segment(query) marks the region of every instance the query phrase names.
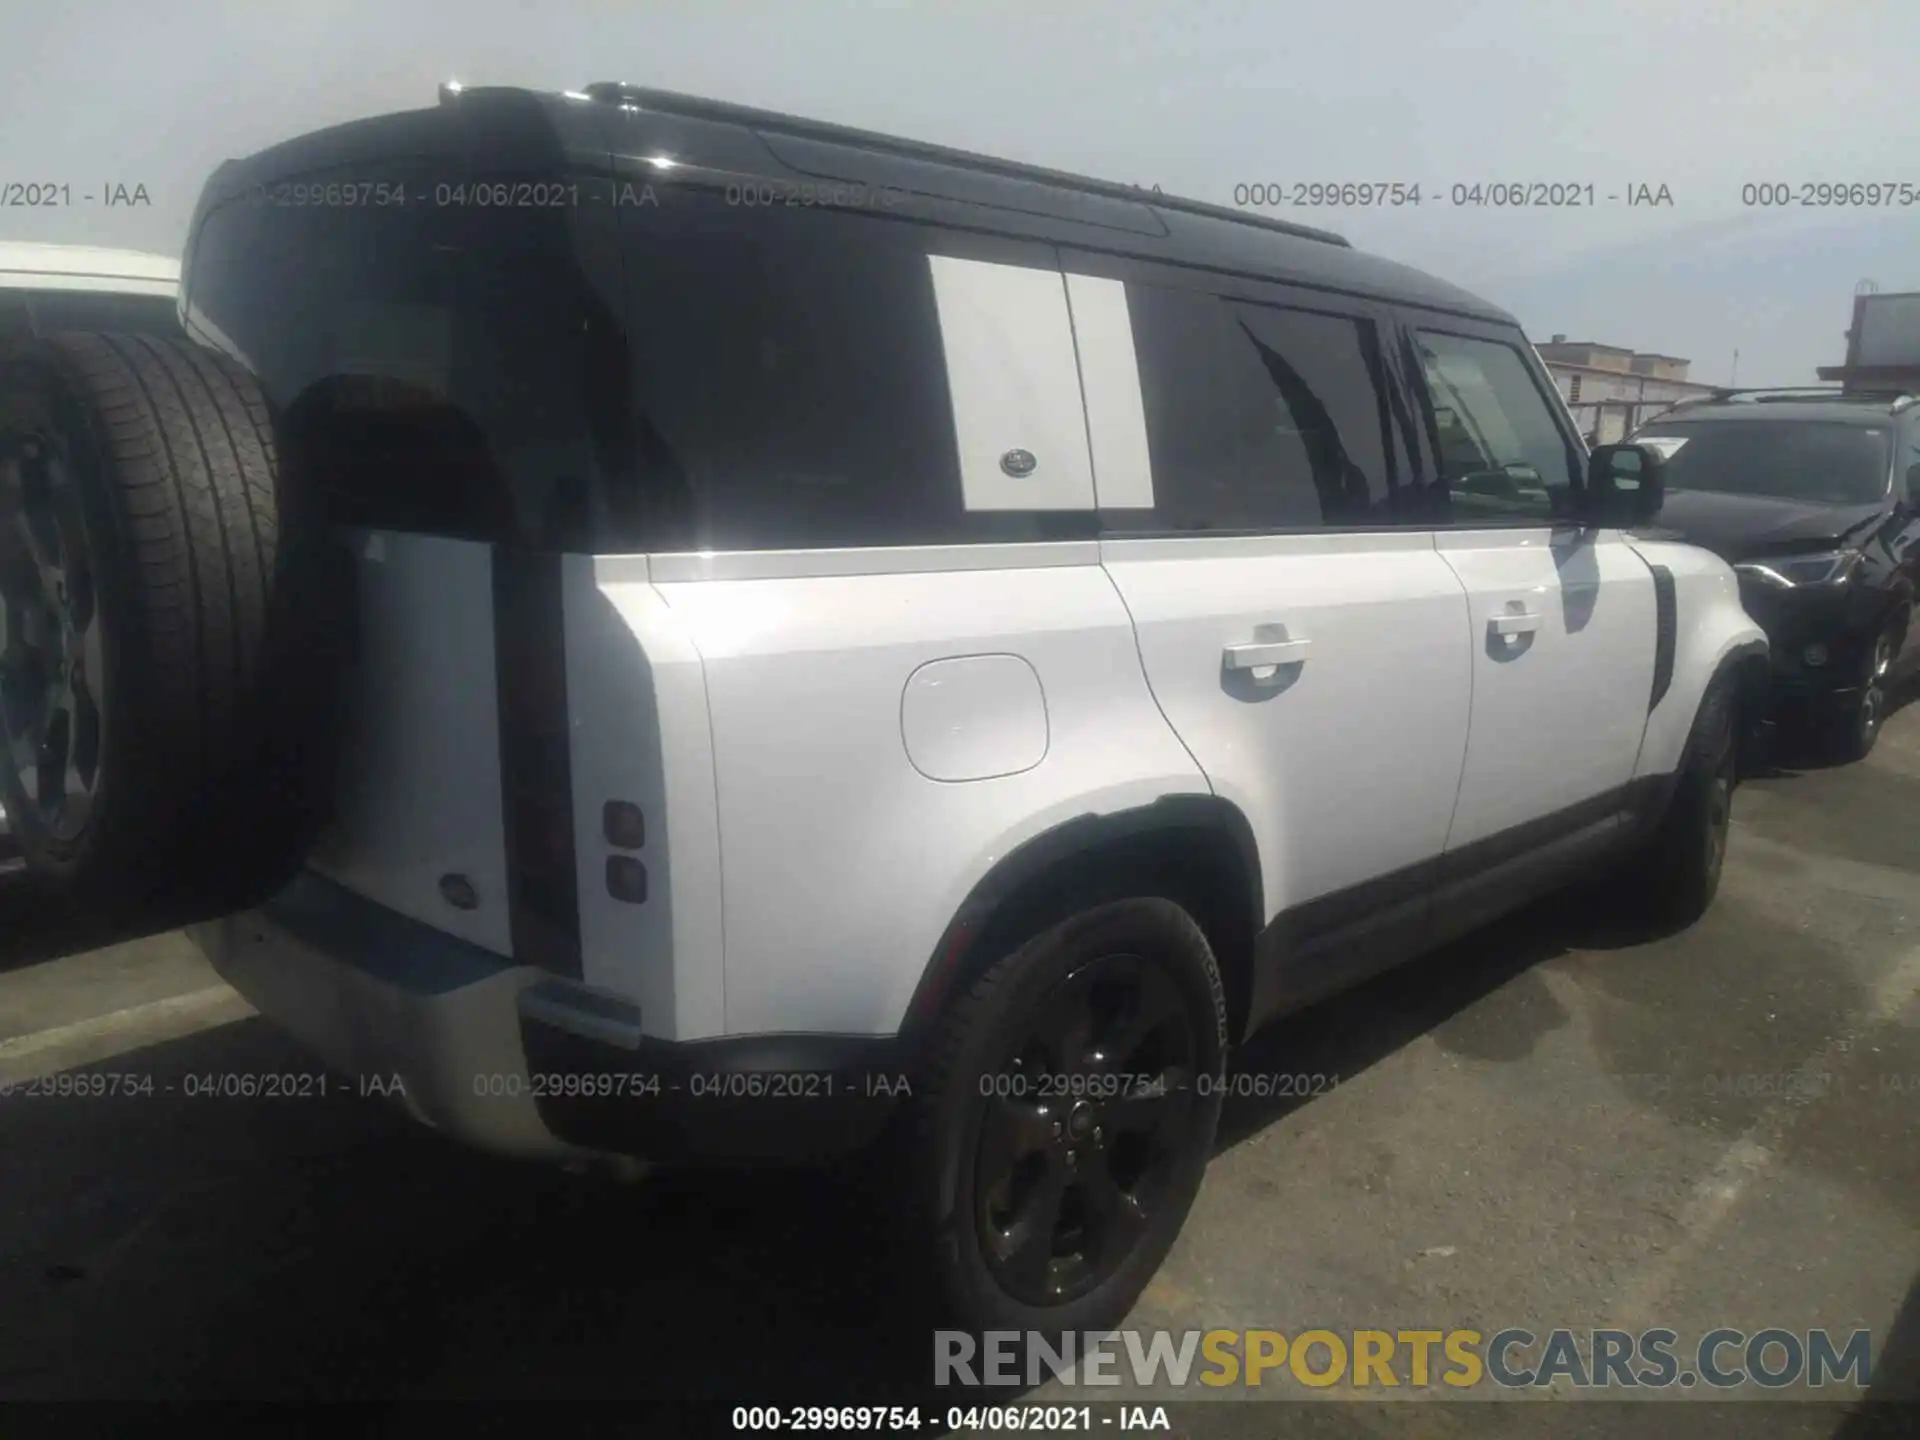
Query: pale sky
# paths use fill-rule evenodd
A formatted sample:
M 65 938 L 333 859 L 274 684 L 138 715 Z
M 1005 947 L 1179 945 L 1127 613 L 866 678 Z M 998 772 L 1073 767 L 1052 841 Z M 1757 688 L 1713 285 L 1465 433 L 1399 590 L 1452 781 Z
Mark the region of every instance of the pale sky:
M 1920 5 L 1910 0 L 1454 0 L 1340 0 L 1331 4 L 1210 0 L 787 0 L 620 0 L 310 0 L 282 4 L 131 0 L 11 1 L 0 29 L 0 184 L 40 180 L 99 195 L 111 183 L 146 187 L 149 207 L 0 208 L 0 238 L 123 245 L 178 253 L 199 185 L 216 162 L 325 124 L 432 103 L 441 79 L 559 89 L 615 79 L 807 115 L 1232 204 L 1237 184 L 1388 180 L 1422 185 L 1420 209 L 1272 209 L 1464 286 L 1516 312 L 1536 340 L 1555 333 L 1692 358 L 1694 378 L 1724 383 L 1737 348 L 1741 383 L 1807 383 L 1817 365 L 1839 362 L 1855 281 L 1872 278 L 1883 291 L 1920 290 L 1920 209 L 1744 208 L 1744 182 L 1920 181 Z M 1519 211 L 1450 206 L 1447 187 L 1479 181 L 1548 181 L 1595 186 L 1597 209 Z M 1671 191 L 1671 206 L 1644 209 L 1604 199 L 1642 184 Z

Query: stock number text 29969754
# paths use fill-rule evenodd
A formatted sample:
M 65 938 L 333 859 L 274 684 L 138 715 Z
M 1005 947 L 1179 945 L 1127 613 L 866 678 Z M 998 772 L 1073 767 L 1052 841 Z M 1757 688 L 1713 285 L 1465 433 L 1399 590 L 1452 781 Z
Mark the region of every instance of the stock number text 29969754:
M 1588 181 L 1486 181 L 1428 185 L 1412 182 L 1365 181 L 1283 182 L 1265 181 L 1236 184 L 1231 195 L 1235 205 L 1244 208 L 1390 208 L 1433 206 L 1443 208 L 1501 209 L 1528 208 L 1585 209 L 1607 204 L 1663 208 L 1673 205 L 1672 191 L 1663 183 L 1619 183 L 1602 186 Z

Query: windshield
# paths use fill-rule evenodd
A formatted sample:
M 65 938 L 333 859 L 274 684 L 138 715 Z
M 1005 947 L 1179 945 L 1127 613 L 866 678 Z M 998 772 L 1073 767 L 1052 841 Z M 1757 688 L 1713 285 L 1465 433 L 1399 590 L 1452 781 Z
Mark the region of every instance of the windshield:
M 1655 423 L 1634 439 L 1666 454 L 1666 489 L 1738 494 L 1818 504 L 1855 505 L 1874 503 L 1886 493 L 1889 473 L 1888 434 L 1885 429 L 1849 423 L 1757 419 Z

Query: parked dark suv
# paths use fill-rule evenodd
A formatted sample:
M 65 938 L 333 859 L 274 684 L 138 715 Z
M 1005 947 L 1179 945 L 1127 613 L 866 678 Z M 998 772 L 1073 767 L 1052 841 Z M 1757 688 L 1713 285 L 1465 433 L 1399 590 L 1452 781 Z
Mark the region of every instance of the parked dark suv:
M 1882 391 L 1846 394 L 1830 389 L 1723 391 L 1651 419 L 1633 438 L 1666 454 L 1666 498 L 1659 522 L 1734 564 L 1745 607 L 1770 637 L 1775 692 L 1782 718 L 1810 722 L 1842 758 L 1861 758 L 1872 748 L 1885 713 L 1889 678 L 1907 650 L 1920 567 L 1920 408 L 1911 394 Z

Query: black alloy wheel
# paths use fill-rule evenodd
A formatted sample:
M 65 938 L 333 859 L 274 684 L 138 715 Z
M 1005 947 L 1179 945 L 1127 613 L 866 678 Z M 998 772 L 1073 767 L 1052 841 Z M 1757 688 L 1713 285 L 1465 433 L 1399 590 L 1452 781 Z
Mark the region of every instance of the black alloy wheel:
M 973 1211 L 983 1260 L 999 1285 L 1011 1297 L 1034 1307 L 1062 1306 L 1090 1292 L 1116 1274 L 1173 1190 L 1192 1142 L 1189 1118 L 1207 1078 L 1196 1069 L 1199 1016 L 1167 972 L 1134 954 L 1108 954 L 1076 967 L 1038 1003 L 998 1073 L 989 1074 L 974 1170 Z
M 1229 1029 L 1226 983 L 1208 937 L 1185 907 L 1162 896 L 1101 897 L 1097 891 L 1078 902 L 1062 894 L 1056 920 L 1031 915 L 1008 929 L 1025 940 L 993 940 L 998 957 L 942 1007 L 903 1128 L 906 1192 L 895 1216 L 904 1223 L 906 1300 L 937 1326 L 1055 1334 L 1111 1329 L 1122 1322 L 1174 1244 L 1203 1182 L 1221 1115 Z

